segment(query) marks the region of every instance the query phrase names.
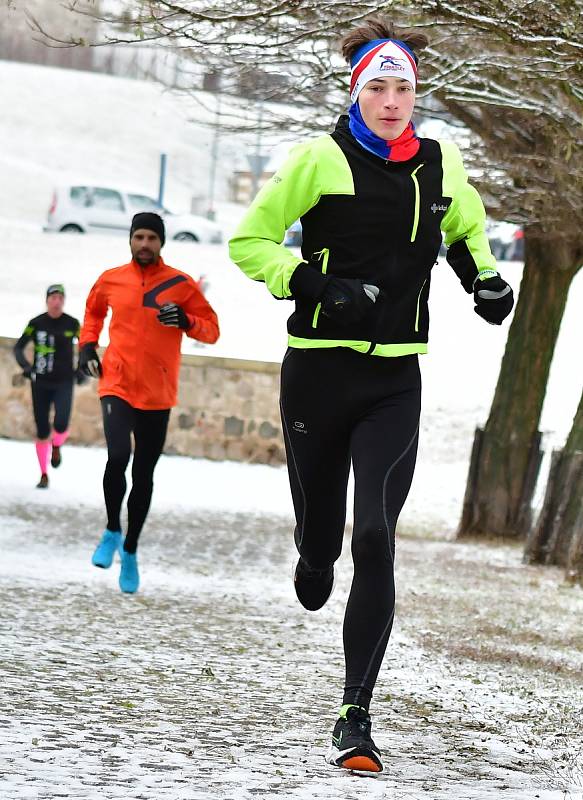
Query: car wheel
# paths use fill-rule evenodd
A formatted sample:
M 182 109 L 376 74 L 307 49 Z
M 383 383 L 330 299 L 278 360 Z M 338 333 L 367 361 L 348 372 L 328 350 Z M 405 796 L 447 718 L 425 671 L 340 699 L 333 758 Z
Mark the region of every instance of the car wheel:
M 67 233 L 84 233 L 83 229 L 77 224 L 67 224 L 60 228 L 60 232 Z
M 180 232 L 176 234 L 173 238 L 177 241 L 192 242 L 198 242 L 198 238 L 193 234 L 189 232 L 183 231 L 185 232 Z

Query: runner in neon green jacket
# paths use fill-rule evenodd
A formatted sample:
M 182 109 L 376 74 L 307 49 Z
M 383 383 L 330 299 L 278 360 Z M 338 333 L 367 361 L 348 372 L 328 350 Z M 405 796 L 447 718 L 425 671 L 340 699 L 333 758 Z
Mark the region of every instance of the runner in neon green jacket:
M 352 539 L 354 577 L 346 610 L 343 635 L 346 667 L 343 699 L 327 760 L 338 767 L 376 772 L 383 768 L 380 751 L 372 739 L 369 705 L 393 623 L 395 607 L 394 571 L 395 527 L 413 477 L 418 439 L 421 385 L 417 354 L 427 352 L 429 318 L 427 305 L 431 273 L 444 235 L 448 260 L 468 293 L 473 292 L 476 312 L 490 323 L 500 324 L 513 308 L 512 290 L 499 275 L 484 232 L 485 214 L 479 195 L 469 183 L 456 145 L 418 137 L 411 121 L 417 82 L 417 52 L 428 42 L 422 34 L 407 31 L 397 37 L 391 24 L 379 18 L 367 21 L 345 38 L 343 52 L 351 64 L 351 106 L 348 115 L 340 118 L 334 132 L 296 147 L 284 165 L 259 193 L 230 243 L 231 257 L 250 278 L 264 282 L 274 297 L 295 299 L 295 309 L 288 320 L 289 348 L 282 365 L 281 408 L 290 482 L 296 518 L 295 540 L 299 555 L 293 580 L 298 599 L 307 610 L 316 611 L 329 600 L 334 582 L 334 564 L 341 552 L 345 521 L 347 482 L 351 464 L 355 481 L 354 521 Z M 304 231 L 301 258 L 281 245 L 287 228 L 299 217 Z

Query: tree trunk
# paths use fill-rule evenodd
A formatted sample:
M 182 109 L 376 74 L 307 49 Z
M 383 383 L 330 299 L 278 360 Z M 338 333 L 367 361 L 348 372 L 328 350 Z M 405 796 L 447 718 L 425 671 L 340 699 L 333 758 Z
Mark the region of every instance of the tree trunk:
M 560 499 L 556 490 L 558 485 L 558 479 L 562 472 L 562 450 L 556 450 L 552 452 L 551 461 L 543 505 L 537 521 L 529 533 L 525 547 L 523 561 L 528 564 L 538 563 L 542 564 L 547 563 L 547 558 L 550 553 L 550 540 L 552 536 L 554 521 L 558 518 L 560 511 Z
M 564 450 L 554 453 L 542 510 L 536 525 L 532 530 L 527 543 L 524 560 L 528 563 L 541 563 L 565 566 L 568 579 L 583 582 L 583 393 Z
M 566 567 L 566 579 L 571 582 L 578 583 L 583 587 L 583 504 L 579 508 L 579 513 L 572 532 Z M 583 492 L 583 479 L 580 479 L 579 484 L 580 492 Z
M 570 249 L 564 241 L 555 241 L 543 236 L 532 237 L 527 234 L 525 238 L 525 265 L 517 305 L 510 329 L 490 415 L 480 438 L 478 454 L 474 453 L 473 466 L 469 474 L 463 513 L 457 536 L 475 535 L 516 537 L 528 531 L 531 499 L 540 461 L 538 425 L 542 409 L 551 362 L 571 282 L 579 267 L 575 249 Z

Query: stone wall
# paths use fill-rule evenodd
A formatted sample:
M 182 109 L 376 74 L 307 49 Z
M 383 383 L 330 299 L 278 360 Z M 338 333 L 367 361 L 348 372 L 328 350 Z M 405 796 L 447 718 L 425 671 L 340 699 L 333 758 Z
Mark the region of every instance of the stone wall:
M 188 355 L 183 355 L 181 368 L 178 406 L 172 411 L 165 452 L 221 460 L 225 459 L 263 463 L 281 464 L 285 459 L 278 404 L 279 380 L 279 364 L 273 363 Z M 31 439 L 35 436 L 29 382 L 23 379 L 11 352 L 16 340 L 0 337 L 0 436 L 18 439 Z M 71 425 L 71 442 L 90 445 L 104 445 L 97 382 L 92 380 L 88 384 L 76 388 Z

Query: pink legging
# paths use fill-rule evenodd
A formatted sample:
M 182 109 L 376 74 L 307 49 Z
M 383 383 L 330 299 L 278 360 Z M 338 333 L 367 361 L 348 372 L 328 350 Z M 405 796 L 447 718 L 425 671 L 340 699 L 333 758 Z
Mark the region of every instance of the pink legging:
M 64 430 L 66 431 L 60 432 L 54 431 L 52 439 L 52 444 L 59 447 L 62 446 L 67 439 L 69 435 L 69 430 Z

